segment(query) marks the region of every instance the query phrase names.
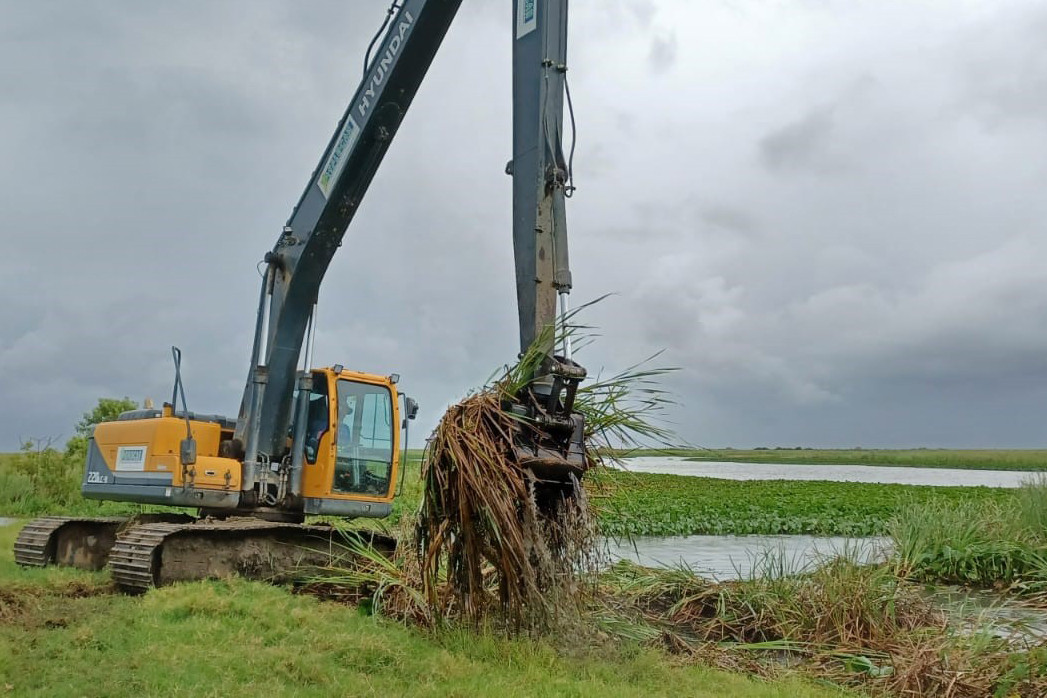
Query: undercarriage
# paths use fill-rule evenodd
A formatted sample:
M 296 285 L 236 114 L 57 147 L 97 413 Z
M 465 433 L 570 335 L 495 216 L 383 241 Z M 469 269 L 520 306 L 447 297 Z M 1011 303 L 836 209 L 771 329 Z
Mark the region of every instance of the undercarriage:
M 160 514 L 131 518 L 43 517 L 30 522 L 20 533 L 15 544 L 15 560 L 22 566 L 42 567 L 53 564 L 91 570 L 110 569 L 115 583 L 125 592 L 136 593 L 177 582 L 233 576 L 273 582 L 289 582 L 308 574 L 309 570 L 325 566 L 346 555 L 348 539 L 353 538 L 385 554 L 395 552 L 396 540 L 390 536 L 364 531 L 341 531 L 331 526 L 272 522 L 254 518 L 196 519 L 187 515 Z

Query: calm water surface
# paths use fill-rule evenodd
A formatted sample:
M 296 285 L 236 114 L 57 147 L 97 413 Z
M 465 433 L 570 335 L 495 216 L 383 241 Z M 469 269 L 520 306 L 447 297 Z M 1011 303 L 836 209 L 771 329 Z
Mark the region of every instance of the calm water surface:
M 1020 645 L 1032 645 L 1047 639 L 1047 612 L 1013 597 L 990 591 L 965 589 L 954 587 L 939 587 L 928 592 L 928 598 L 934 603 L 944 609 L 949 616 L 963 631 L 972 632 L 976 630 L 986 631 Z
M 649 567 L 668 567 L 683 566 L 702 576 L 718 580 L 747 578 L 766 570 L 767 556 L 784 564 L 786 572 L 798 572 L 836 556 L 848 555 L 862 562 L 871 562 L 885 559 L 889 543 L 883 538 L 855 538 L 790 535 L 766 535 L 720 536 L 697 535 L 664 537 L 635 537 L 631 540 L 607 541 L 609 555 L 613 560 L 624 559 Z
M 939 486 L 981 486 L 1007 488 L 1017 488 L 1025 481 L 1035 479 L 1039 474 L 1030 472 L 923 468 L 887 466 L 767 464 L 708 461 L 691 461 L 677 457 L 640 457 L 623 460 L 625 470 L 648 473 L 659 473 L 736 480 L 812 480 Z

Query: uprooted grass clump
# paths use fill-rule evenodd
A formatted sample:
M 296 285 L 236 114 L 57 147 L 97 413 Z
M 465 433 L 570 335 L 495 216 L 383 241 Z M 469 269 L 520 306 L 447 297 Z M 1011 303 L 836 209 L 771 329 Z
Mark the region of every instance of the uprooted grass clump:
M 591 547 L 593 526 L 584 503 L 584 490 L 574 486 L 575 496 L 564 498 L 551 508 L 537 506 L 540 486 L 521 464 L 513 447 L 520 431 L 530 427 L 502 408 L 502 390 L 496 386 L 468 398 L 448 409 L 431 440 L 423 466 L 424 495 L 418 524 L 417 547 L 421 559 L 423 587 L 430 606 L 476 623 L 496 616 L 516 626 L 540 627 L 549 622 L 562 602 L 579 598 L 577 582 Z
M 519 400 L 546 357 L 552 335 L 542 336 L 515 366 L 507 368 L 499 379 L 448 409 L 431 438 L 422 464 L 423 498 L 418 520 L 416 546 L 420 557 L 423 588 L 430 607 L 442 614 L 463 618 L 472 623 L 493 622 L 543 633 L 576 617 L 593 587 L 594 572 L 599 566 L 595 518 L 588 506 L 584 489 L 574 480 L 565 487 L 539 482 L 521 460 L 515 444 L 541 441 L 541 426 L 506 409 L 507 405 Z M 587 469 L 599 467 L 609 444 L 636 443 L 637 438 L 663 438 L 669 435 L 656 421 L 669 399 L 656 380 L 670 369 L 648 368 L 642 362 L 606 380 L 594 380 L 579 388 L 573 408 L 584 417 L 583 453 Z

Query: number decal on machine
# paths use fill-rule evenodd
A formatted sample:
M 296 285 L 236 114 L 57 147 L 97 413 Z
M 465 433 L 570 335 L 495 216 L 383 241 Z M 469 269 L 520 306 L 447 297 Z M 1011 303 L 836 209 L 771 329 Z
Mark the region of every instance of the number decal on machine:
M 87 474 L 87 484 L 108 484 L 109 480 L 109 476 L 101 474 L 95 471 L 89 471 Z

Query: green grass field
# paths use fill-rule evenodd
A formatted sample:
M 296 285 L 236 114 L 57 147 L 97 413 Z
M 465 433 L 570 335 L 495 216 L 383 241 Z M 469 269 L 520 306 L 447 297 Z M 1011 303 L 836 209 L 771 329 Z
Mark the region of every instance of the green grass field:
M 1011 450 L 883 449 L 767 449 L 743 450 L 739 449 L 669 449 L 665 451 L 631 451 L 630 456 L 671 455 L 702 461 L 719 461 L 760 463 L 869 465 L 998 470 L 1047 471 L 1047 449 Z
M 15 696 L 331 696 L 653 696 L 817 698 L 852 694 L 790 678 L 768 682 L 699 666 L 684 666 L 658 651 L 631 645 L 606 646 L 599 649 L 555 647 L 538 640 L 505 640 L 488 634 L 459 631 L 430 635 L 358 612 L 355 608 L 290 593 L 287 589 L 238 580 L 182 584 L 130 598 L 113 592 L 105 574 L 64 569 L 22 570 L 13 563 L 10 550 L 18 526 L 0 527 L 0 694 Z

